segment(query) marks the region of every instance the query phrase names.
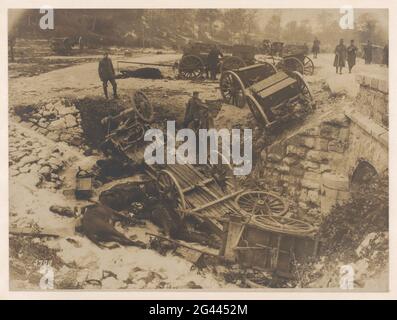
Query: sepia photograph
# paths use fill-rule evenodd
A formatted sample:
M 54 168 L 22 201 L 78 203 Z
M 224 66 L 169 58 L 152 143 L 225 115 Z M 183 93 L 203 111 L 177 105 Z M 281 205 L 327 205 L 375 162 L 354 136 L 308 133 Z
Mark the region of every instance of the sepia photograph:
M 8 154 L 9 208 L 8 219 L 9 291 L 146 291 L 257 291 L 389 292 L 389 10 L 378 8 L 268 8 L 114 9 L 110 8 L 64 9 L 38 7 L 26 9 L 8 9 Z

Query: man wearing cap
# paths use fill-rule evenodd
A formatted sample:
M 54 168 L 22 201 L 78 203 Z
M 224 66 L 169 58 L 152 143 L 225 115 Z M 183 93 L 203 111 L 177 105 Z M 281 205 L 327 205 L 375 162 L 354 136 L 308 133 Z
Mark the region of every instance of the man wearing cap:
M 196 122 L 200 121 L 201 117 L 201 112 L 202 108 L 207 109 L 209 108 L 204 104 L 202 102 L 199 97 L 199 92 L 195 91 L 194 90 L 192 98 L 190 98 L 186 106 L 186 110 L 184 120 L 184 126 L 187 127 L 193 127 L 197 126 L 192 121 Z
M 213 45 L 208 55 L 208 67 L 210 72 L 211 80 L 216 80 L 216 76 L 219 62 L 221 60 L 218 58 L 223 57 L 223 55 L 216 45 Z
M 113 95 L 116 100 L 118 98 L 117 93 L 117 85 L 115 79 L 115 73 L 111 59 L 109 57 L 107 52 L 105 52 L 103 58 L 100 60 L 98 70 L 99 76 L 101 80 L 103 83 L 103 88 L 106 99 L 108 99 L 108 91 L 107 93 L 108 82 L 110 82 L 112 86 L 113 90 Z

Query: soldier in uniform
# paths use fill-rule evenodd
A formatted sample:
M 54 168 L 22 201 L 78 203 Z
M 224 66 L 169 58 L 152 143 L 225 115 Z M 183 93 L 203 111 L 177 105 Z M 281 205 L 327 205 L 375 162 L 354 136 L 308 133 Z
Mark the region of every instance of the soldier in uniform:
M 336 67 L 336 72 L 337 74 L 339 69 L 339 74 L 342 74 L 342 68 L 345 67 L 346 61 L 347 50 L 345 45 L 344 44 L 344 40 L 342 39 L 340 39 L 340 41 L 338 45 L 336 46 L 335 51 L 334 67 Z
M 211 80 L 216 80 L 217 68 L 220 60 L 219 58 L 224 56 L 215 44 L 210 51 L 208 55 L 208 67 L 210 71 Z
M 107 52 L 105 52 L 104 55 L 103 59 L 100 60 L 98 70 L 99 76 L 101 80 L 103 83 L 103 88 L 106 99 L 108 99 L 108 94 L 107 90 L 108 82 L 110 82 L 113 88 L 113 95 L 116 100 L 118 98 L 117 93 L 117 85 L 115 79 L 115 73 L 111 59 L 109 57 Z
M 202 122 L 202 111 L 203 109 L 207 110 L 209 108 L 200 100 L 199 96 L 199 92 L 195 91 L 194 90 L 192 98 L 190 98 L 186 106 L 186 110 L 184 120 L 184 126 L 187 127 L 192 128 L 193 130 L 198 126 L 200 126 L 200 122 Z
M 364 47 L 364 54 L 365 64 L 371 64 L 372 60 L 372 45 L 369 39 Z
M 352 69 L 356 62 L 356 56 L 358 49 L 355 45 L 354 42 L 354 40 L 351 40 L 351 44 L 350 45 L 347 49 L 347 58 L 349 70 L 349 73 L 351 73 Z
M 320 50 L 320 41 L 316 38 L 318 37 L 316 37 L 313 42 L 312 50 L 313 56 L 313 58 L 317 58 L 317 56 Z

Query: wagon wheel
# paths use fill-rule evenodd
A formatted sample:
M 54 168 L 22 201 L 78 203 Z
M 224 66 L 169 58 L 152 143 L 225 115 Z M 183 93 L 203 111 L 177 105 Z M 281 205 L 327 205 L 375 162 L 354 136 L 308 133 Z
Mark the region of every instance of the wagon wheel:
M 313 103 L 314 100 L 312 92 L 309 86 L 303 77 L 302 74 L 296 71 L 292 73 L 293 74 L 298 83 L 299 87 L 300 90 L 303 95 L 308 101 L 308 102 Z
M 167 201 L 167 203 L 171 203 L 172 207 L 178 211 L 182 218 L 184 218 L 186 207 L 185 197 L 184 196 L 183 191 L 180 185 L 173 174 L 167 170 L 160 170 L 157 176 L 157 185 L 160 196 L 163 200 Z
M 228 70 L 232 70 L 241 68 L 246 66 L 246 64 L 244 60 L 239 57 L 235 56 L 229 56 L 225 58 L 221 65 L 221 73 L 222 73 Z
M 136 114 L 137 114 L 140 119 L 146 122 L 151 122 L 153 119 L 153 108 L 149 100 L 145 94 L 141 91 L 137 91 L 133 93 L 132 98 L 132 103 L 135 109 Z
M 193 55 L 187 55 L 183 56 L 179 64 L 179 72 L 182 77 L 186 79 L 195 79 L 199 78 L 202 74 L 205 68 L 204 64 L 201 58 L 197 56 Z
M 238 207 L 250 214 L 255 215 L 269 215 L 284 216 L 288 209 L 288 206 L 282 198 L 275 194 L 267 192 L 261 191 L 246 191 L 238 196 L 235 200 Z
M 251 94 L 247 94 L 246 97 L 247 103 L 250 109 L 250 110 L 258 124 L 261 126 L 269 124 L 270 122 L 267 117 L 262 108 L 262 107 L 257 101 Z
M 301 73 L 302 75 L 304 72 L 304 66 L 302 62 L 298 59 L 294 57 L 285 57 L 287 58 L 283 58 L 276 66 L 277 69 L 285 71 L 297 71 Z
M 134 144 L 143 139 L 145 133 L 145 129 L 143 125 L 140 123 L 136 122 L 131 126 L 127 128 L 128 132 L 122 140 L 123 145 L 126 145 L 126 147 L 122 147 L 124 151 L 130 147 Z
M 227 185 L 232 186 L 231 187 L 233 192 L 238 190 L 238 184 L 236 176 L 234 174 L 234 169 L 232 165 L 227 161 L 229 163 L 222 163 L 222 159 L 227 159 L 224 155 L 215 150 L 210 151 L 215 153 L 218 158 L 217 164 L 213 164 L 208 161 L 208 164 L 211 176 L 214 178 L 215 182 L 219 184 L 223 190 Z M 226 185 L 223 185 L 224 182 Z
M 241 108 L 244 107 L 246 101 L 245 94 L 245 87 L 243 83 L 239 77 L 235 72 L 229 70 L 221 74 L 220 81 L 220 88 L 222 96 L 225 102 L 239 107 Z
M 312 225 L 303 221 L 291 218 L 279 216 L 265 215 L 257 215 L 252 217 L 251 222 L 257 226 L 263 229 L 275 232 L 287 234 L 292 235 L 306 235 L 311 233 L 316 229 Z
M 314 71 L 314 64 L 312 60 L 307 56 L 304 56 L 303 64 L 304 66 L 304 75 L 313 75 Z

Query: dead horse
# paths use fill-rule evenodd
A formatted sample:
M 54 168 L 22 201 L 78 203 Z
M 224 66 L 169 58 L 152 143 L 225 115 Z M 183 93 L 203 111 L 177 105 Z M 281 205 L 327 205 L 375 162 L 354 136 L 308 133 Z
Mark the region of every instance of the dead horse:
M 114 228 L 113 223 L 118 220 L 126 219 L 124 216 L 110 208 L 100 204 L 94 204 L 86 207 L 85 208 L 81 224 L 81 231 L 92 241 L 100 247 L 100 242 L 111 242 L 113 241 L 126 246 L 136 246 L 144 248 L 147 247 L 142 241 L 134 241 L 128 238 Z

